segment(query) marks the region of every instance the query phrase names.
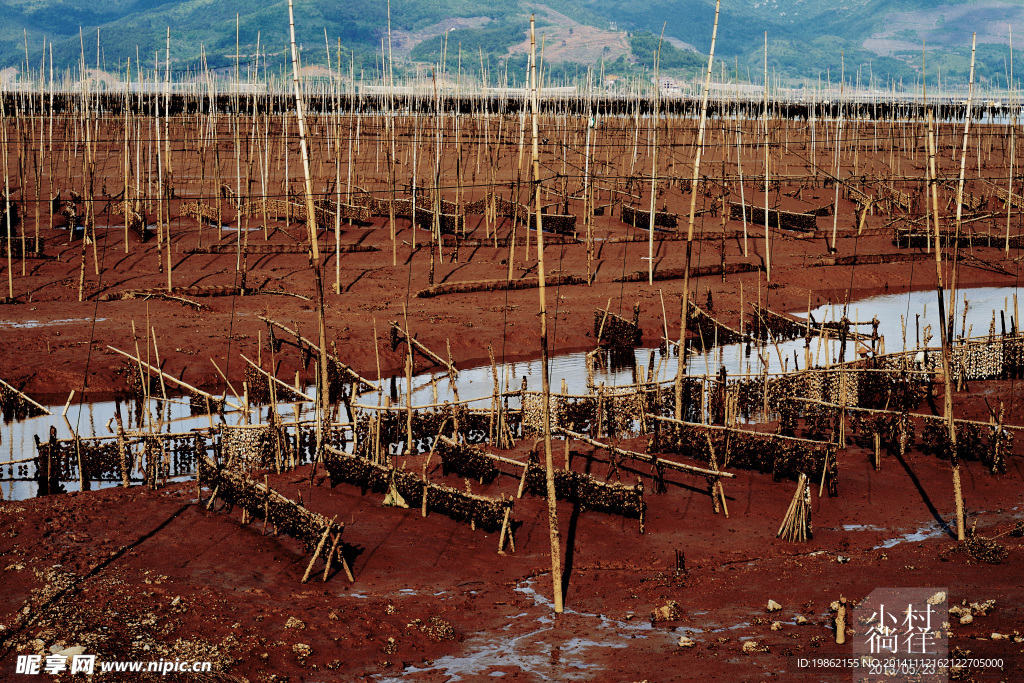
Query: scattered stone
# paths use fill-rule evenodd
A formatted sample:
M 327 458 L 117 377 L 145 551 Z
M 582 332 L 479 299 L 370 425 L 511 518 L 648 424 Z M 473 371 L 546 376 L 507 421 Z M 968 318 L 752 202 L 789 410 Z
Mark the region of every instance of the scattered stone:
M 945 591 L 941 591 L 936 593 L 927 600 L 927 604 L 932 605 L 937 605 L 942 603 L 946 601 L 947 595 Z
M 762 645 L 756 641 L 752 640 L 744 641 L 742 648 L 743 653 L 767 652 L 769 648 L 765 645 Z
M 771 599 L 767 603 L 766 611 L 770 613 L 778 611 L 782 609 L 782 605 L 778 603 Z
M 397 651 L 397 643 L 394 637 L 388 637 L 387 641 L 384 646 L 383 649 L 384 654 L 395 654 Z
M 801 625 L 805 625 L 811 622 L 804 616 L 799 614 L 796 618 L 796 624 Z
M 679 647 L 684 648 L 692 648 L 696 646 L 696 641 L 690 638 L 685 636 L 680 636 L 678 643 Z
M 994 607 L 996 600 L 991 599 L 981 603 L 970 603 L 969 607 L 972 613 L 976 616 L 987 616 L 988 611 Z
M 771 627 L 770 627 L 772 631 L 777 631 L 782 630 L 783 626 L 782 622 L 780 621 L 776 621 L 772 622 Z
M 297 657 L 299 664 L 303 665 L 306 659 L 313 654 L 313 650 L 309 645 L 302 643 L 297 643 L 292 646 L 292 651 Z
M 850 557 L 841 555 L 837 555 L 836 560 L 836 562 L 841 564 L 850 562 Z
M 973 622 L 974 618 L 970 613 L 960 615 L 959 622 L 962 626 L 963 625 L 969 624 Z
M 1006 640 L 1010 638 L 1008 635 L 1002 634 L 995 632 L 991 633 L 991 640 Z
M 304 630 L 306 626 L 303 621 L 291 615 L 288 619 L 285 625 L 285 628 L 301 630 Z
M 670 600 L 664 605 L 654 610 L 651 614 L 651 622 L 654 623 L 664 621 L 672 621 L 680 619 L 683 616 L 681 610 L 675 601 Z
M 436 616 L 431 616 L 428 623 L 420 627 L 430 638 L 438 642 L 450 640 L 456 640 L 457 636 L 453 626 L 447 621 Z
M 176 596 L 171 602 L 170 605 L 173 607 L 177 606 L 180 604 L 181 600 L 180 596 Z

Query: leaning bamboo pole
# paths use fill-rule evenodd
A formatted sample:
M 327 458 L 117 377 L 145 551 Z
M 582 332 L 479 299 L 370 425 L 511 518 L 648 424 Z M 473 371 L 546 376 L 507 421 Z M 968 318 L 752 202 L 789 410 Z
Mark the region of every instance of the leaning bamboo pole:
M 690 190 L 691 194 L 686 245 L 686 257 L 682 289 L 681 324 L 677 373 L 675 380 L 675 409 L 674 414 L 676 419 L 682 419 L 682 377 L 685 373 L 686 365 L 686 347 L 685 343 L 689 294 L 689 278 L 692 255 L 692 250 L 696 205 L 697 186 L 699 178 L 699 171 L 707 113 L 711 76 L 721 0 L 716 0 L 716 9 L 708 64 L 702 96 L 701 111 L 693 172 Z
M 161 378 L 171 382 L 186 390 L 190 391 L 213 401 L 222 401 L 228 406 L 236 410 L 242 410 L 242 408 L 224 399 L 220 399 L 181 380 L 176 378 L 160 369 L 142 360 L 137 351 L 135 356 L 108 345 L 110 350 L 122 355 L 129 359 L 137 362 L 140 368 L 140 376 L 142 368 L 158 374 Z M 144 380 L 144 387 L 149 386 Z
M 653 130 L 651 185 L 648 244 L 648 266 L 649 284 L 653 286 L 654 258 L 654 235 L 656 219 L 656 209 L 658 166 L 658 135 L 660 126 L 661 110 L 660 92 L 661 88 L 659 71 L 660 55 L 666 22 L 663 27 L 654 63 L 655 73 L 655 85 L 653 114 L 651 118 Z M 698 149 L 695 164 L 695 177 L 700 158 L 700 142 L 698 142 Z M 695 199 L 695 193 L 691 198 L 691 224 L 693 217 L 693 203 Z
M 948 421 L 948 431 L 953 460 L 954 496 L 957 507 L 958 540 L 963 540 L 963 507 L 960 493 L 958 465 L 956 461 L 956 433 L 952 410 L 952 388 L 949 340 L 946 325 L 942 260 L 942 249 L 938 210 L 935 136 L 933 124 L 933 113 L 930 109 L 927 114 L 930 179 L 932 195 L 935 237 L 935 253 L 940 340 L 942 347 L 942 360 L 944 383 L 944 416 Z
M 763 121 L 764 149 L 765 155 L 764 178 L 765 208 L 765 222 L 764 226 L 765 236 L 765 263 L 766 281 L 770 283 L 771 269 L 771 246 L 769 218 L 769 196 L 770 158 L 769 112 L 768 89 L 767 60 L 767 30 L 764 35 L 764 102 Z
M 951 284 L 951 301 L 954 306 L 956 299 L 957 261 L 959 254 L 959 239 L 962 227 L 962 217 L 965 168 L 973 102 L 976 42 L 976 32 L 972 38 L 972 51 L 970 71 L 968 97 L 966 110 L 960 170 L 956 198 L 956 223 Z M 953 420 L 951 391 L 953 386 L 948 360 L 944 361 L 946 418 L 948 422 L 954 498 L 956 509 L 958 542 L 965 540 L 965 528 L 964 511 L 956 439 L 955 424 Z M 948 356 L 953 327 L 953 311 L 951 306 L 949 313 L 949 329 L 945 335 L 944 356 Z M 942 309 L 940 303 L 940 328 L 946 321 L 942 317 Z M 937 237 L 937 254 L 941 250 Z
M 315 312 L 318 320 L 319 342 L 319 357 L 317 397 L 318 425 L 326 420 L 329 387 L 328 378 L 328 359 L 326 339 L 326 324 L 324 312 L 324 295 L 317 233 L 316 216 L 310 170 L 303 102 L 298 74 L 299 70 L 294 21 L 293 0 L 288 1 L 291 55 L 294 91 L 305 186 L 305 199 L 308 236 L 310 244 L 309 255 L 311 268 L 313 272 L 316 292 Z M 316 454 L 311 469 L 311 477 L 315 474 L 323 443 L 323 429 L 317 428 Z
M 560 543 L 557 517 L 556 494 L 551 440 L 549 371 L 548 366 L 548 345 L 543 232 L 542 225 L 540 171 L 538 140 L 539 135 L 538 120 L 538 82 L 536 58 L 535 18 L 531 14 L 530 27 L 531 55 L 530 59 L 532 140 L 532 162 L 535 197 L 539 291 L 540 336 L 542 373 L 542 414 L 546 475 L 549 530 L 551 553 L 554 612 L 563 613 L 563 586 L 561 570 Z M 528 235 L 530 226 L 526 225 Z

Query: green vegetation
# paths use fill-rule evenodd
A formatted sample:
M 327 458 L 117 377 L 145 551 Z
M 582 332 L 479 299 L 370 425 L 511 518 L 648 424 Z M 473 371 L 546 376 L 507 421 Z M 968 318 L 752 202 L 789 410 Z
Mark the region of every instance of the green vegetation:
M 675 71 L 697 71 L 706 67 L 707 57 L 691 51 L 681 50 L 666 42 L 661 40 L 659 65 L 660 69 L 668 72 Z M 655 65 L 655 57 L 659 47 L 659 36 L 649 32 L 640 31 L 630 34 L 629 41 L 631 51 L 636 60 L 636 66 L 646 68 L 653 72 Z
M 464 66 L 468 67 L 479 66 L 479 53 L 493 57 L 501 57 L 507 55 L 510 47 L 519 43 L 528 37 L 529 23 L 524 16 L 490 22 L 480 29 L 462 29 L 450 31 L 447 35 L 447 64 L 449 69 L 458 69 L 458 53 L 461 45 Z M 432 63 L 439 63 L 445 47 L 446 35 L 440 35 L 422 42 L 412 50 L 411 58 L 416 61 Z

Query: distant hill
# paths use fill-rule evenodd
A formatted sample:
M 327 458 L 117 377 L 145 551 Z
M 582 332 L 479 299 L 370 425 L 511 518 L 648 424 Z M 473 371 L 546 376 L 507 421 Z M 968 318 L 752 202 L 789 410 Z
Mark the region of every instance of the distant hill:
M 764 35 L 767 31 L 769 70 L 780 78 L 836 82 L 844 68 L 848 82 L 884 86 L 892 80 L 912 84 L 920 77 L 922 42 L 927 43 L 926 67 L 931 81 L 940 75 L 944 83 L 966 82 L 972 30 L 978 33 L 979 82 L 1005 87 L 1009 56 L 1009 25 L 1020 29 L 1020 44 L 1024 45 L 1024 0 L 950 0 L 943 5 L 917 0 L 725 0 L 720 17 L 716 73 L 760 82 L 763 66 Z M 653 67 L 652 39 L 665 31 L 661 65 L 667 74 L 695 75 L 709 46 L 714 13 L 714 0 L 552 0 L 544 4 L 474 0 L 392 0 L 391 45 L 399 71 L 436 63 L 446 52 L 450 67 L 477 73 L 483 63 L 491 82 L 524 73 L 529 13 L 536 13 L 550 75 L 581 74 L 589 67 L 621 74 Z M 176 72 L 199 69 L 203 52 L 209 68 L 232 69 L 236 60 L 236 15 L 239 64 L 253 65 L 259 44 L 260 68 L 280 69 L 287 64 L 287 2 L 278 0 L 107 0 L 101 3 L 78 0 L 0 0 L 0 67 L 22 67 L 27 59 L 33 70 L 49 64 L 51 44 L 55 69 L 76 68 L 83 56 L 87 66 L 123 72 L 131 58 L 134 73 L 140 61 L 147 69 L 165 58 L 166 30 L 170 29 L 172 69 Z M 387 3 L 295 1 L 296 27 L 304 64 L 326 64 L 329 43 L 332 66 L 338 67 L 339 45 L 343 71 L 352 65 L 369 78 L 379 73 L 381 48 L 387 49 Z

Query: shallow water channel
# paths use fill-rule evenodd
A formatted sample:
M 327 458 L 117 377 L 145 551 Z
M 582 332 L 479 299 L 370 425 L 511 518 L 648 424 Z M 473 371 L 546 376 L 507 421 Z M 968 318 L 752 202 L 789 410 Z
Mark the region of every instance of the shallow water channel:
M 32 463 L 7 464 L 35 456 L 34 435 L 45 442 L 52 425 L 60 438 L 115 435 L 114 400 L 84 403 L 72 402 L 64 414 L 64 404 L 47 406 L 53 414 L 0 424 L 0 492 L 6 500 L 27 498 L 35 494 Z M 938 345 L 938 316 L 935 290 L 872 297 L 848 304 L 846 315 L 850 321 L 865 323 L 876 315 L 887 352 L 904 350 L 904 320 L 908 348 L 924 342 L 925 327 L 931 325 L 931 346 Z M 771 374 L 786 366 L 803 368 L 805 343 L 803 338 L 764 346 L 728 345 L 691 355 L 687 363 L 689 375 L 713 374 L 724 365 L 730 376 L 761 371 L 763 361 Z M 1014 288 L 978 288 L 961 291 L 956 303 L 956 333 L 987 334 L 994 314 L 997 334 L 1001 331 L 999 310 L 1004 312 L 1007 328 L 1016 318 Z M 678 356 L 664 353 L 654 346 L 634 349 L 635 363 L 596 369 L 593 382 L 608 388 L 634 384 L 638 366 L 653 369 L 658 381 L 669 382 L 675 377 Z M 550 361 L 551 388 L 555 393 L 564 389 L 570 394 L 588 394 L 585 352 L 555 355 Z M 182 432 L 223 422 L 241 425 L 244 416 L 238 411 L 221 416 L 192 416 L 187 397 L 170 399 L 164 407 L 164 432 Z M 495 378 L 490 365 L 462 369 L 455 380 L 460 400 L 481 399 L 470 406 L 489 409 Z M 435 403 L 455 399 L 450 380 L 445 372 L 437 370 L 413 376 L 413 406 Z M 530 391 L 541 391 L 540 360 L 496 363 L 501 389 L 519 390 L 524 379 Z M 399 376 L 382 380 L 381 392 L 362 393 L 357 403 L 377 405 L 389 394 L 404 405 L 405 379 Z M 838 361 L 839 343 L 832 339 L 827 345 L 812 337 L 811 352 L 815 365 Z M 826 304 L 810 311 L 816 323 L 838 321 L 843 315 L 843 304 Z M 121 405 L 126 430 L 147 424 L 129 400 Z M 312 403 L 296 404 L 303 420 L 312 416 Z M 266 419 L 267 408 L 252 408 L 252 422 Z M 286 422 L 295 419 L 292 406 L 278 406 Z M 148 409 L 157 417 L 160 401 L 153 399 Z M 852 359 L 855 350 L 852 342 L 847 347 L 847 360 Z M 68 491 L 78 490 L 78 482 L 65 482 Z M 857 326 L 861 333 L 870 334 L 870 324 Z M 93 488 L 116 485 L 112 482 L 94 482 Z M 519 400 L 513 396 L 509 403 L 511 409 L 519 408 Z M 0 319 L 0 330 L 15 325 Z M 306 387 L 306 395 L 315 396 L 315 387 Z M 966 320 L 962 317 L 965 299 L 968 303 Z M 793 315 L 805 320 L 806 310 Z M 61 321 L 52 324 L 69 324 L 76 321 Z M 233 395 L 224 398 L 235 403 Z

